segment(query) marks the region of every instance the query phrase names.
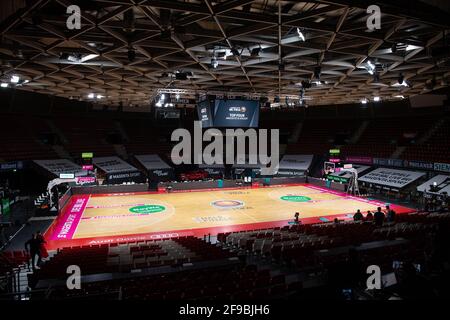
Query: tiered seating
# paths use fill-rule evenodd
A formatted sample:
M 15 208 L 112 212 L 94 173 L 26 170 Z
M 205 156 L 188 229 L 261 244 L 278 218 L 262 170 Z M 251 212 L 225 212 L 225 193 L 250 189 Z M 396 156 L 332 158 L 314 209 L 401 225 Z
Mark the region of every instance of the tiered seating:
M 448 163 L 450 158 L 450 120 L 446 119 L 444 123 L 429 139 L 425 144 L 418 144 L 409 146 L 401 156 L 401 158 L 406 159 L 416 160 L 431 161 Z
M 356 130 L 360 123 L 360 120 L 346 120 L 324 119 L 316 119 L 312 120 L 305 120 L 298 140 L 296 144 L 292 144 L 288 146 L 287 153 L 304 154 L 313 154 L 322 155 L 327 153 L 331 148 L 335 147 L 335 139 L 338 134 L 345 134 L 349 136 Z
M 185 271 L 168 274 L 107 281 L 83 284 L 83 294 L 93 294 L 117 290 L 121 287 L 123 300 L 174 300 L 183 299 L 192 300 L 230 299 L 237 300 L 254 298 L 255 299 L 279 298 L 295 291 L 302 285 L 298 282 L 286 283 L 284 275 L 272 275 L 270 271 L 266 269 L 258 270 L 255 265 L 244 266 L 218 267 L 213 269 L 209 268 L 189 271 Z M 62 289 L 52 292 L 54 296 L 59 297 L 75 293 Z M 80 291 L 74 294 L 80 295 Z
M 227 251 L 218 248 L 193 237 L 183 237 L 181 238 L 126 243 L 98 245 L 90 246 L 65 248 L 58 252 L 55 256 L 42 266 L 41 270 L 37 271 L 37 277 L 41 279 L 59 278 L 64 276 L 67 266 L 74 264 L 79 265 L 84 274 L 123 272 L 129 272 L 134 269 L 148 268 L 165 266 L 178 265 L 185 263 L 199 261 L 207 261 L 219 259 L 225 259 L 233 255 Z
M 433 117 L 423 117 L 421 118 L 411 118 L 407 119 L 401 118 L 377 119 L 371 120 L 368 126 L 358 141 L 354 144 L 346 145 L 342 146 L 341 151 L 342 155 L 367 155 L 375 157 L 389 158 L 398 146 L 410 143 L 409 142 L 408 135 L 414 136 L 417 138 L 430 129 L 435 120 Z
M 301 268 L 316 264 L 313 252 L 320 250 L 353 245 L 380 240 L 390 240 L 400 237 L 411 239 L 428 233 L 432 228 L 434 223 L 445 219 L 450 220 L 450 214 L 414 214 L 412 215 L 399 215 L 399 222 L 395 224 L 387 224 L 383 227 L 377 227 L 370 222 L 349 222 L 336 224 L 332 223 L 325 223 L 314 225 L 305 225 L 266 229 L 232 233 L 222 233 L 218 235 L 218 240 L 227 246 L 232 247 L 269 258 L 275 262 L 281 262 Z
M 74 158 L 80 158 L 82 152 L 93 152 L 95 156 L 108 156 L 115 155 L 114 147 L 106 141 L 108 134 L 115 132 L 114 124 L 111 120 L 104 118 L 75 118 L 58 118 L 54 119 L 56 126 L 61 130 L 68 142 L 64 147 Z
M 26 118 L 22 116 L 14 115 L 9 115 L 1 114 L 2 124 L 0 127 L 0 160 L 2 159 L 6 161 L 11 160 L 28 160 L 43 159 L 56 156 L 56 155 L 52 148 L 38 139 L 40 134 L 49 133 L 51 130 L 47 126 L 44 119 L 37 118 Z
M 176 127 L 155 128 L 148 120 L 137 119 L 129 120 L 123 119 L 121 122 L 128 137 L 129 141 L 125 143 L 125 147 L 128 153 L 136 155 L 139 154 L 163 154 L 170 155 L 171 149 L 170 137 L 172 130 L 176 129 Z

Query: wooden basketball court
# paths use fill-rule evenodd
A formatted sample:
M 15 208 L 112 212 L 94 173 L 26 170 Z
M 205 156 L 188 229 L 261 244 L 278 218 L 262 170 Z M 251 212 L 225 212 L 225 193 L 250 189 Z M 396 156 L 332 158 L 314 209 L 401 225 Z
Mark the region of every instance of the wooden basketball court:
M 295 212 L 300 212 L 301 223 L 309 223 L 331 221 L 336 217 L 344 220 L 351 219 L 358 208 L 364 213 L 368 210 L 373 210 L 386 204 L 376 201 L 370 201 L 310 185 L 294 185 L 258 188 L 222 189 L 165 193 L 145 193 L 102 195 L 89 195 L 73 196 L 69 205 L 46 234 L 50 247 L 98 243 L 127 241 L 131 239 L 151 239 L 185 235 L 194 235 L 215 234 L 219 232 L 244 230 L 287 225 L 293 218 Z M 409 212 L 409 208 L 393 206 L 398 213 Z

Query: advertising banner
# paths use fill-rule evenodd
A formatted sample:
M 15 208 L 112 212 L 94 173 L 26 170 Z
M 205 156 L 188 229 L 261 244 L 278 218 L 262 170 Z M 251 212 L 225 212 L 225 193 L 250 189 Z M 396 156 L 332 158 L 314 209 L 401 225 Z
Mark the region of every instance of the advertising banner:
M 425 173 L 421 172 L 402 170 L 387 168 L 378 168 L 359 178 L 359 181 L 364 182 L 370 183 L 393 188 L 401 188 L 405 187 L 425 175 Z
M 151 155 L 136 155 L 135 157 L 139 162 L 146 170 L 150 179 L 160 181 L 168 181 L 174 179 L 174 169 L 165 162 L 156 154 Z
M 403 167 L 403 160 L 399 159 L 380 158 L 374 158 L 373 160 L 373 164 L 375 165 L 386 166 Z
M 313 155 L 284 155 L 280 162 L 278 167 L 276 171 L 276 176 L 295 176 L 304 175 L 305 171 L 310 169 L 311 164 L 313 159 Z
M 404 167 L 411 168 L 421 169 L 428 170 L 434 170 L 434 164 L 429 162 L 420 161 L 404 160 Z
M 373 163 L 373 159 L 372 157 L 360 156 L 349 156 L 345 158 L 345 161 L 349 163 L 363 164 L 372 165 Z
M 110 157 L 101 157 L 93 158 L 94 165 L 107 174 L 107 182 L 110 184 L 119 184 L 125 182 L 143 182 L 144 178 L 139 170 L 118 157 L 116 156 Z
M 54 176 L 58 177 L 62 174 L 73 174 L 76 176 L 81 176 L 86 175 L 86 172 L 83 172 L 82 168 L 78 165 L 69 160 L 65 159 L 53 159 L 49 160 L 34 160 L 33 162 Z
M 450 164 L 446 163 L 434 163 L 434 169 L 435 171 L 446 172 L 450 172 Z
M 422 184 L 417 187 L 417 190 L 421 192 L 426 192 L 430 193 L 439 194 L 447 193 L 447 195 L 450 195 L 450 176 L 446 175 L 437 175 L 429 180 Z

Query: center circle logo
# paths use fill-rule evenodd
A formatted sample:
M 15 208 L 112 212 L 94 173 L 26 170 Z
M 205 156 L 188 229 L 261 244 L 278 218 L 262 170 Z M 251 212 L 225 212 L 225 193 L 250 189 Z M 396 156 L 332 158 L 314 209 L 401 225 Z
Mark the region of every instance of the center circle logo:
M 241 201 L 235 200 L 218 200 L 211 203 L 211 205 L 212 205 L 219 208 L 235 208 L 243 206 L 245 204 Z
M 158 213 L 166 210 L 167 209 L 163 206 L 159 205 L 142 205 L 140 206 L 136 206 L 129 209 L 130 212 L 138 214 L 147 214 Z
M 286 201 L 295 202 L 307 202 L 311 200 L 311 198 L 305 196 L 293 195 L 285 195 L 287 196 L 283 196 L 279 199 Z

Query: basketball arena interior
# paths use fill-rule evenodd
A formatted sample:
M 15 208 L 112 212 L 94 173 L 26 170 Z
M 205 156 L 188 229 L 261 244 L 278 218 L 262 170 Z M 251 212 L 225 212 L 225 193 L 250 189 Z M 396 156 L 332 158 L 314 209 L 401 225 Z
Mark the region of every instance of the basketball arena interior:
M 73 301 L 92 300 L 213 302 L 222 301 L 230 303 L 318 300 L 347 301 L 430 300 L 449 299 L 450 245 L 450 99 L 450 2 L 435 0 L 381 1 L 351 0 L 297 1 L 281 0 L 1 0 L 0 5 L 0 301 Z

